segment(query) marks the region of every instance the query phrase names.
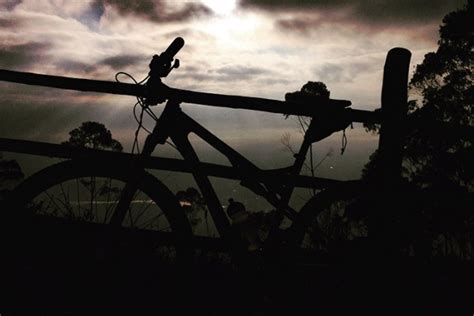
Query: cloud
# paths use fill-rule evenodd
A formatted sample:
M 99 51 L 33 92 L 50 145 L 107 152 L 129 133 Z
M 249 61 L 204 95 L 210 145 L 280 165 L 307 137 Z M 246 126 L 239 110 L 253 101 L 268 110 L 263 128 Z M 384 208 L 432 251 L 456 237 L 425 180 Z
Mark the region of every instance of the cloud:
M 276 23 L 277 27 L 283 30 L 286 30 L 298 32 L 304 34 L 308 33 L 312 28 L 317 27 L 319 23 L 320 24 L 319 20 L 311 20 L 292 18 L 288 18 L 290 19 L 281 19 L 276 21 Z
M 257 8 L 265 10 L 280 11 L 286 11 L 290 10 L 307 12 L 311 10 L 325 13 L 330 12 L 343 11 L 347 12 L 346 19 L 368 24 L 377 24 L 381 25 L 394 24 L 418 24 L 425 23 L 429 21 L 440 21 L 443 16 L 448 12 L 462 7 L 466 2 L 462 0 L 444 1 L 446 0 L 413 0 L 409 1 L 391 0 L 382 1 L 364 0 L 357 1 L 343 0 L 294 0 L 290 1 L 276 0 L 242 0 L 241 5 L 245 8 Z
M 77 74 L 89 74 L 94 72 L 97 71 L 97 66 L 77 61 L 69 60 L 62 60 L 55 62 L 55 66 L 60 70 L 63 72 L 65 71 L 65 72 Z
M 229 81 L 233 81 L 244 80 L 261 75 L 271 73 L 266 69 L 257 67 L 239 66 L 230 66 L 226 67 L 222 67 L 214 71 L 220 76 L 219 80 Z
M 325 62 L 318 66 L 314 68 L 314 73 L 319 80 L 324 80 L 324 82 L 335 83 L 352 83 L 361 73 L 366 75 L 372 72 L 379 71 L 379 65 L 383 63 L 383 59 L 381 56 L 378 58 L 366 58 L 362 61 L 343 61 L 338 63 L 334 62 Z
M 145 63 L 145 59 L 143 56 L 137 55 L 130 55 L 127 54 L 123 55 L 119 55 L 111 57 L 108 57 L 98 62 L 99 65 L 103 65 L 108 66 L 113 69 L 116 70 L 120 70 L 130 66 L 133 66 L 138 64 L 141 62 Z
M 187 2 L 178 8 L 172 9 L 173 6 L 169 6 L 166 1 L 160 0 L 97 0 L 92 6 L 96 8 L 105 8 L 110 7 L 116 9 L 121 15 L 134 15 L 149 19 L 156 23 L 177 22 L 184 21 L 197 16 L 204 16 L 209 15 L 213 12 L 209 8 L 199 3 Z
M 200 83 L 201 85 L 205 83 L 211 83 L 218 84 L 224 82 L 235 82 L 253 80 L 263 80 L 268 83 L 270 82 L 274 84 L 282 83 L 282 81 L 273 79 L 274 73 L 268 69 L 252 66 L 227 66 L 214 69 L 209 69 L 209 65 L 205 66 L 199 63 L 199 67 L 197 66 L 188 65 L 178 70 L 172 76 L 172 80 L 179 82 L 181 86 L 184 80 L 188 83 Z
M 19 22 L 15 20 L 10 17 L 6 17 L 2 16 L 1 18 L 0 16 L 0 29 L 5 29 L 12 28 L 18 26 Z
M 80 22 L 86 25 L 87 25 L 93 29 L 98 29 L 101 17 L 102 17 L 105 12 L 105 8 L 103 4 L 96 1 L 92 2 L 89 7 L 80 14 L 77 18 Z
M 267 85 L 273 85 L 286 84 L 284 85 L 291 83 L 291 80 L 286 79 L 272 78 L 266 78 L 261 81 Z
M 0 8 L 5 9 L 9 11 L 13 10 L 14 8 L 22 2 L 22 0 L 0 0 Z
M 42 60 L 46 57 L 46 52 L 52 45 L 45 43 L 32 42 L 21 44 L 17 44 L 6 46 L 0 47 L 0 68 L 19 69 L 23 69 L 29 66 Z
M 35 86 L 1 82 L 0 85 L 3 103 L 0 109 L 0 116 L 3 120 L 0 125 L 0 137 L 58 142 L 67 139 L 68 132 L 84 121 L 99 121 L 105 123 L 111 129 L 118 130 L 126 121 L 125 127 L 131 129 L 136 125 L 131 115 L 131 110 L 133 103 L 128 107 L 114 107 L 116 103 L 126 102 L 123 104 L 131 103 L 129 99 L 119 98 L 111 99 L 102 94 L 79 92 Z

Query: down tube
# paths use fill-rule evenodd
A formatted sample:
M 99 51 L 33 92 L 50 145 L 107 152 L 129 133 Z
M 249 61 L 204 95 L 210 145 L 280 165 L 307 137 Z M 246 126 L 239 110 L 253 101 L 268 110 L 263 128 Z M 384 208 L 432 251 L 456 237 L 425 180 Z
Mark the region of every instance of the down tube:
M 197 155 L 187 137 L 188 134 L 184 132 L 180 132 L 172 134 L 171 138 L 174 143 L 186 162 L 188 164 L 194 178 L 204 198 L 207 202 L 208 207 L 217 229 L 221 237 L 225 235 L 231 225 L 213 188 L 211 183 L 205 172 L 202 168 Z

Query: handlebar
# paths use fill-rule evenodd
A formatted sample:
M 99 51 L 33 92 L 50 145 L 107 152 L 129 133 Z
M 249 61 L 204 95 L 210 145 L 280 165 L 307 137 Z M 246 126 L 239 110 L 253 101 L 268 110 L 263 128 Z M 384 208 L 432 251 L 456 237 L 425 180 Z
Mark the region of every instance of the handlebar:
M 185 43 L 183 38 L 179 37 L 178 37 L 173 40 L 173 41 L 169 46 L 161 55 L 167 58 L 171 61 L 174 57 L 181 49 L 184 45 Z
M 166 50 L 159 55 L 154 55 L 152 60 L 149 66 L 150 70 L 149 74 L 151 83 L 155 85 L 160 82 L 160 78 L 166 77 L 170 73 L 173 68 L 179 68 L 179 61 L 177 58 L 172 66 L 172 63 L 174 57 L 184 45 L 184 40 L 180 37 L 176 37 Z
M 174 57 L 178 52 L 184 45 L 184 40 L 180 37 L 176 37 L 166 50 L 159 55 L 154 55 L 152 60 L 149 66 L 150 70 L 149 74 L 149 78 L 146 84 L 147 90 L 145 98 L 145 103 L 148 105 L 156 105 L 167 100 L 163 95 L 156 93 L 156 87 L 162 85 L 161 78 L 167 77 L 172 70 L 179 67 L 179 61 L 177 58 L 172 65 L 172 62 Z

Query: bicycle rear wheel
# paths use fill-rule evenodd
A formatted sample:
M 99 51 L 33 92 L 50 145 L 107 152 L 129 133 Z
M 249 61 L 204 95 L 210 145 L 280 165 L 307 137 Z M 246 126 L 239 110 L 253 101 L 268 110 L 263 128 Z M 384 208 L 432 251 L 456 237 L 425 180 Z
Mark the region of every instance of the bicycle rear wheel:
M 293 241 L 294 245 L 308 250 L 322 252 L 327 252 L 329 244 L 335 239 L 342 239 L 352 238 L 358 234 L 363 234 L 364 227 L 354 227 L 354 225 L 360 224 L 360 219 L 366 216 L 360 209 L 359 205 L 365 198 L 365 187 L 361 181 L 346 182 L 334 188 L 329 188 L 320 192 L 314 196 L 303 206 L 298 215 L 291 228 Z

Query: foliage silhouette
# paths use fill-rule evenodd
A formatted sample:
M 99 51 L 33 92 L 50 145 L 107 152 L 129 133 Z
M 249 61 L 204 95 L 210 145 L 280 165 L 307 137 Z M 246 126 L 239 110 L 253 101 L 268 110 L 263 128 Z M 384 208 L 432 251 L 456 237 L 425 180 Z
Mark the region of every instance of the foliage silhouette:
M 399 220 L 411 235 L 406 251 L 416 255 L 425 257 L 440 256 L 452 256 L 463 259 L 473 259 L 473 240 L 474 216 L 472 209 L 474 185 L 472 163 L 474 156 L 472 145 L 472 135 L 460 133 L 457 126 L 474 126 L 473 103 L 474 89 L 472 82 L 474 33 L 472 24 L 473 2 L 469 1 L 464 8 L 446 15 L 440 27 L 440 37 L 438 51 L 426 54 L 422 63 L 418 65 L 410 83 L 410 90 L 417 98 L 408 102 L 409 113 L 408 120 L 418 119 L 418 122 L 442 122 L 453 128 L 432 128 L 422 123 L 406 131 L 404 145 L 402 174 L 405 180 L 405 184 L 400 193 L 408 198 L 400 208 Z M 377 150 L 371 157 L 369 163 L 364 167 L 362 178 L 368 183 L 376 183 L 380 166 Z M 378 126 L 368 125 L 368 129 L 378 131 Z
M 367 236 L 367 225 L 363 218 L 349 219 L 346 208 L 353 200 L 342 201 L 334 200 L 331 206 L 321 211 L 311 222 L 307 229 L 303 245 L 304 248 L 330 253 L 339 252 L 342 244 L 348 241 Z M 324 101 L 330 98 L 330 92 L 327 87 L 323 82 L 315 81 L 309 81 L 298 91 L 286 94 L 286 100 L 298 103 L 310 102 L 316 106 L 324 107 Z M 318 117 L 310 118 L 298 116 L 297 120 L 300 132 L 304 135 L 311 128 L 308 134 L 314 133 L 324 135 L 316 140 L 327 137 L 335 131 L 341 129 L 337 120 L 332 121 L 319 119 Z M 316 176 L 316 169 L 329 157 L 334 153 L 332 148 L 323 156 L 317 161 L 315 161 L 313 150 L 314 143 L 311 143 L 309 150 L 309 162 L 304 164 L 305 168 L 309 171 L 312 176 Z M 298 153 L 291 147 L 289 135 L 284 135 L 281 140 L 284 146 L 291 152 L 296 155 Z M 310 190 L 312 196 L 317 195 L 318 191 L 314 188 Z M 343 129 L 348 123 L 341 122 Z M 337 124 L 338 128 L 334 128 Z
M 108 208 L 102 219 L 98 214 L 97 207 L 98 200 L 102 198 L 108 200 L 112 197 L 119 196 L 120 191 L 110 179 L 105 180 L 92 176 L 78 179 L 78 183 L 76 188 L 77 194 L 77 201 L 72 202 L 69 194 L 58 194 L 55 198 L 59 201 L 53 204 L 57 206 L 51 209 L 49 203 L 40 203 L 36 205 L 36 213 L 45 215 L 62 216 L 71 220 L 79 220 L 89 222 L 107 222 L 109 210 Z M 121 152 L 123 148 L 120 142 L 112 138 L 112 133 L 103 124 L 96 122 L 89 121 L 82 123 L 80 127 L 74 129 L 69 132 L 70 138 L 61 145 L 116 151 Z M 84 202 L 88 200 L 87 204 Z
M 316 81 L 317 82 L 309 81 L 298 91 L 286 94 L 285 98 L 298 102 L 299 101 L 305 103 L 308 99 L 314 98 L 329 99 L 330 93 L 326 85 L 322 82 Z M 313 143 L 309 147 L 309 164 L 304 162 L 304 167 L 309 171 L 312 176 L 315 176 L 315 171 L 326 159 L 332 155 L 332 150 L 329 150 L 319 161 L 315 162 L 313 150 Z M 304 136 L 310 126 L 311 120 L 309 117 L 297 116 L 296 118 L 299 128 L 299 132 Z M 290 134 L 287 133 L 282 136 L 281 141 L 284 147 L 294 155 L 297 154 L 296 150 L 292 147 L 290 139 Z M 309 191 L 312 193 L 313 196 L 317 192 L 313 189 Z M 313 100 L 313 103 L 318 103 L 318 101 Z M 286 119 L 290 115 L 285 115 Z
M 330 92 L 325 84 L 322 82 L 316 81 L 318 82 L 308 81 L 307 83 L 303 85 L 300 91 L 302 93 L 308 95 L 315 96 L 319 96 L 325 98 L 329 98 L 330 94 Z
M 0 157 L 0 200 L 3 200 L 14 186 L 18 184 L 24 177 L 23 173 L 20 166 L 16 160 L 7 160 Z
M 103 124 L 89 121 L 90 122 L 83 122 L 80 127 L 76 128 L 69 132 L 69 140 L 62 143 L 63 144 L 72 146 L 92 148 L 95 149 L 109 149 L 109 150 L 121 152 L 123 149 L 122 145 L 117 140 L 113 139 L 111 133 Z
M 215 229 L 213 226 L 211 231 L 209 215 L 209 211 L 207 207 L 206 202 L 198 190 L 193 187 L 189 187 L 184 191 L 179 191 L 175 194 L 179 201 L 187 216 L 188 220 L 191 225 L 193 229 L 194 234 L 199 234 L 207 236 L 211 236 L 215 235 Z

